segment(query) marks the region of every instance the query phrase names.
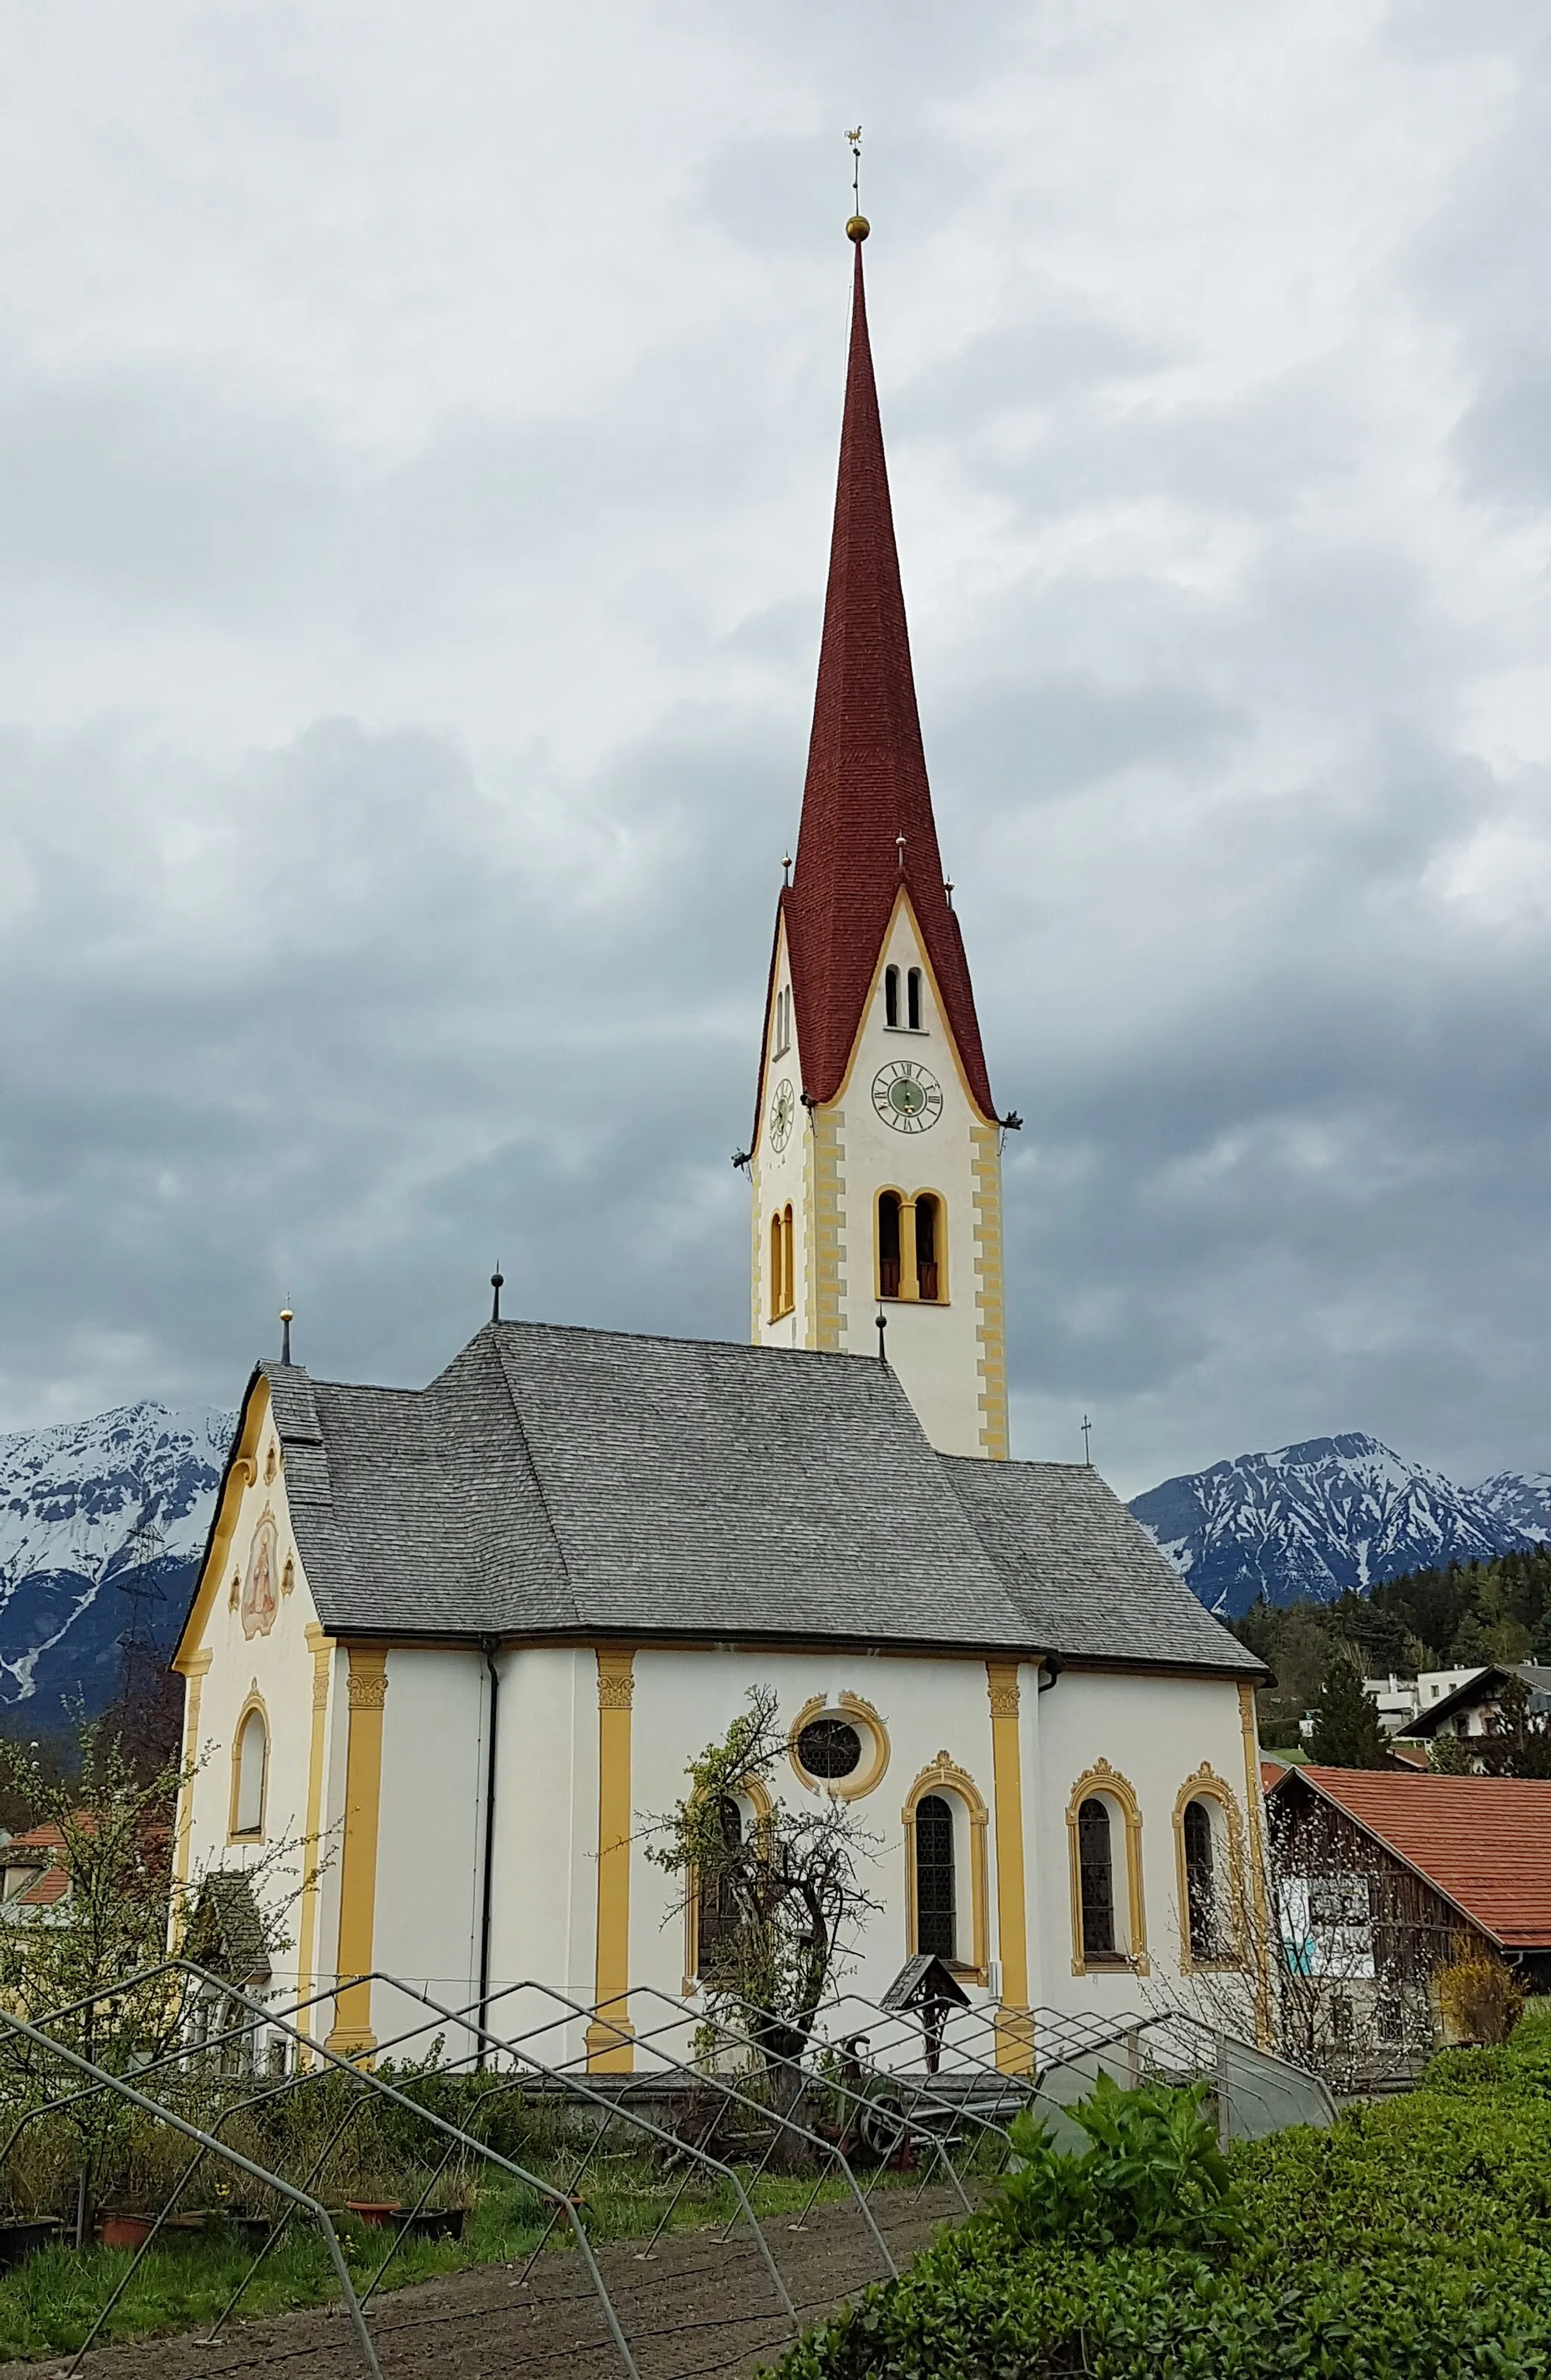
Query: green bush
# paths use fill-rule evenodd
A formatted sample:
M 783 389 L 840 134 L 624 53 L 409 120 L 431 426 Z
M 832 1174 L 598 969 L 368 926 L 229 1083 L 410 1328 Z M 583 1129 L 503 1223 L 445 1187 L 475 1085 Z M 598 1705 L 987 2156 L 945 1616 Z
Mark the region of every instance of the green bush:
M 1088 2247 L 1167 2246 L 1204 2248 L 1230 2236 L 1238 2226 L 1230 2171 L 1212 2121 L 1203 2114 L 1206 2085 L 1174 2091 L 1155 2083 L 1125 2092 L 1101 2072 L 1092 2098 L 1069 2111 L 1089 2137 L 1089 2147 L 1078 2155 L 1056 2147 L 1049 2128 L 1026 2111 L 1016 2117 L 1009 2133 L 1017 2166 L 993 2191 L 986 2216 L 1019 2243 L 1060 2239 Z
M 1194 2095 L 1131 2094 L 1109 2090 L 1080 2112 L 1091 2148 L 1063 2159 L 1036 2125 L 1022 2132 L 1021 2165 L 982 2219 L 939 2240 L 899 2281 L 878 2287 L 797 2344 L 779 2368 L 783 2380 L 1047 2380 L 1072 2372 L 1101 2380 L 1549 2380 L 1551 2342 L 1551 2011 L 1533 2008 L 1506 2047 L 1443 2052 L 1412 2095 L 1346 2114 L 1329 2130 L 1301 2128 L 1230 2150 L 1222 2170 L 1185 2149 L 1205 2120 Z M 1176 2126 L 1181 2214 L 1158 2215 L 1145 2143 L 1160 2164 L 1159 2119 Z

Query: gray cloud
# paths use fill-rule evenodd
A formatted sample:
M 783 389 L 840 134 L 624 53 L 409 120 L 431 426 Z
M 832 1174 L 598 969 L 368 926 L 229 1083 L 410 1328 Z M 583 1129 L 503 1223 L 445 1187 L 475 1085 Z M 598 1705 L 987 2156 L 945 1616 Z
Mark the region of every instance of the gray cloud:
M 344 1377 L 423 1379 L 480 1319 L 499 1254 L 511 1311 L 735 1336 L 746 1328 L 747 1192 L 727 1160 L 745 1132 L 778 858 L 794 832 L 819 617 L 846 316 L 844 122 L 869 124 L 870 298 L 929 752 L 998 1091 L 1028 1119 L 1009 1152 L 1014 1379 L 1022 1451 L 1072 1453 L 1083 1410 L 1124 1488 L 1249 1445 L 1363 1427 L 1462 1476 L 1550 1459 L 1545 1370 L 1550 860 L 1545 650 L 1546 59 L 1534 10 L 1398 6 L 1371 27 L 1329 4 L 1145 21 L 1130 9 L 993 6 L 948 45 L 938 11 L 639 12 L 460 9 L 439 29 L 390 6 L 375 55 L 299 10 L 199 13 L 152 0 L 135 40 L 99 5 L 92 43 L 48 29 L 0 112 L 0 180 L 30 229 L 0 273 L 0 1427 L 82 1412 L 139 1392 L 229 1402 L 290 1295 L 306 1359 Z

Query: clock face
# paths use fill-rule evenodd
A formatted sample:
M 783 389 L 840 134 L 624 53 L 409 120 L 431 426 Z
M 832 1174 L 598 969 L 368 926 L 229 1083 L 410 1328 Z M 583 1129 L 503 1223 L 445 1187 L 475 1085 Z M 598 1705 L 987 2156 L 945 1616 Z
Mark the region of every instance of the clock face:
M 872 1087 L 873 1104 L 879 1118 L 894 1131 L 918 1133 L 930 1129 L 941 1114 L 943 1100 L 940 1086 L 928 1070 L 912 1060 L 891 1061 L 877 1073 Z
M 783 1077 L 775 1088 L 771 1103 L 769 1131 L 772 1148 L 777 1154 L 783 1150 L 789 1137 L 794 1118 L 795 1102 L 791 1080 Z

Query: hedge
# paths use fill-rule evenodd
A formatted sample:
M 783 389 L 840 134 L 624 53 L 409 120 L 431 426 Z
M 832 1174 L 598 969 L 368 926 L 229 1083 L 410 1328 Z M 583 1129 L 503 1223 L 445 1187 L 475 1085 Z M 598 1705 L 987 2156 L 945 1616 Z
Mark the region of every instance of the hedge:
M 1037 2380 L 1092 2374 L 1094 2380 L 1523 2380 L 1551 2376 L 1551 2009 L 1532 2010 L 1507 2049 L 1444 2052 L 1411 2095 L 1346 2114 L 1331 2130 L 1297 2129 L 1230 2152 L 1238 2228 L 1232 2240 L 1200 2252 L 1137 2247 L 1096 2252 L 1065 2240 L 1022 2242 L 1003 2225 L 983 2219 L 939 2238 L 898 2281 L 871 2289 L 855 2304 L 801 2340 L 778 2367 L 782 2380 Z

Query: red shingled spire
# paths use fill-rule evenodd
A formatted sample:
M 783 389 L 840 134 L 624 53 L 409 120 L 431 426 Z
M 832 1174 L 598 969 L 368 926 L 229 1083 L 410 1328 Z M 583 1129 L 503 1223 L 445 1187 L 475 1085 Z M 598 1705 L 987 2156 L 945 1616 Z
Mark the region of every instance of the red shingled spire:
M 959 924 L 946 894 L 921 738 L 866 320 L 860 237 L 856 237 L 851 344 L 828 589 L 813 725 L 794 881 L 782 896 L 806 1093 L 818 1103 L 832 1099 L 841 1086 L 901 883 L 908 892 L 971 1091 L 988 1121 L 995 1115 Z

